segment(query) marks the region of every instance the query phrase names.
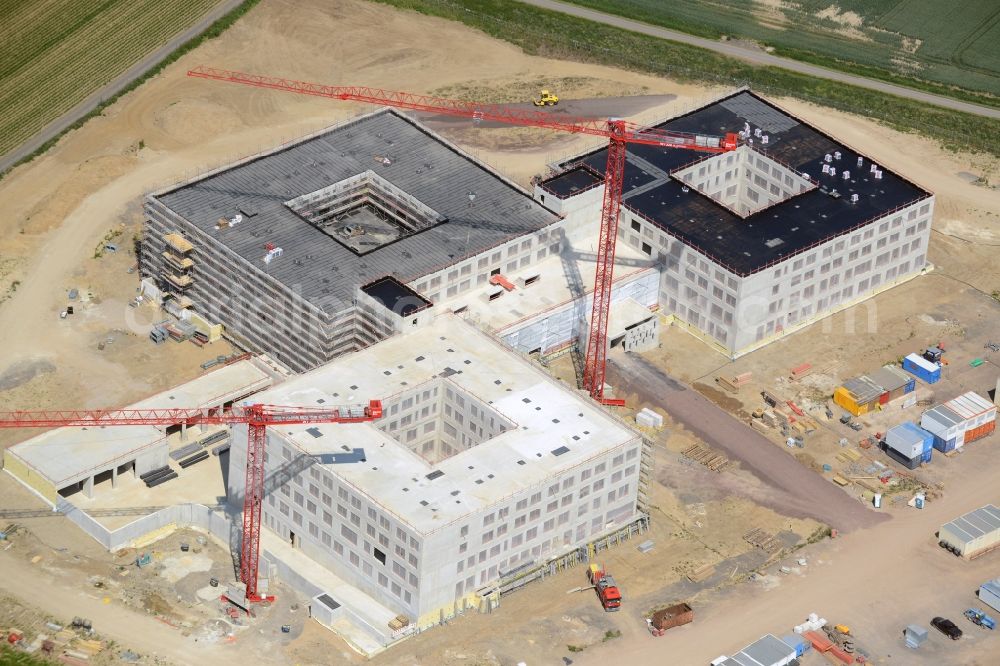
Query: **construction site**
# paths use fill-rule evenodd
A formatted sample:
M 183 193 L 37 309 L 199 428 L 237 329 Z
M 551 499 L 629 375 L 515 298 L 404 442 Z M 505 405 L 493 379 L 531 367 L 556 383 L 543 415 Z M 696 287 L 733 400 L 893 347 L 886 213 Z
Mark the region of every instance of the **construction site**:
M 992 631 L 999 532 L 994 484 L 1000 353 L 993 245 L 1000 195 L 929 167 L 929 146 L 857 118 L 737 87 L 694 90 L 664 79 L 529 56 L 504 45 L 489 75 L 471 64 L 455 81 L 496 80 L 549 64 L 569 82 L 512 105 L 442 97 L 433 71 L 412 80 L 383 64 L 358 67 L 376 88 L 328 85 L 312 55 L 300 78 L 281 78 L 276 57 L 237 58 L 240 40 L 227 34 L 182 59 L 105 120 L 115 126 L 156 108 L 142 157 L 151 166 L 131 180 L 120 171 L 68 215 L 108 212 L 87 238 L 64 237 L 64 261 L 24 267 L 26 286 L 0 304 L 0 327 L 17 323 L 1 362 L 0 564 L 12 573 L 0 619 L 11 648 L 70 663 L 220 663 L 536 664 L 659 663 L 768 666 L 870 663 L 994 663 L 1000 646 Z M 497 49 L 492 38 L 443 21 L 352 0 L 349 4 L 401 40 L 417 24 Z M 297 12 L 266 1 L 246 18 L 246 29 L 261 38 Z M 257 115 L 185 137 L 200 115 L 225 119 L 231 106 Z M 44 161 L 0 184 L 0 203 L 7 201 Z M 327 28 L 352 20 L 313 6 Z M 42 220 L 53 211 L 13 207 L 13 215 Z M 70 137 L 100 143 L 100 126 Z M 975 169 L 942 152 L 937 163 Z M 507 136 L 524 139 L 520 151 L 502 147 Z M 35 586 L 61 588 L 42 600 Z M 436 41 L 419 47 L 442 58 Z

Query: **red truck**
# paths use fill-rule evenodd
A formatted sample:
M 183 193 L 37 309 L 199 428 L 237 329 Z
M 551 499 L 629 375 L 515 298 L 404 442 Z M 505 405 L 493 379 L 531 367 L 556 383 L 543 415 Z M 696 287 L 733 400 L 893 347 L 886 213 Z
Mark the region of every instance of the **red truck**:
M 614 612 L 620 609 L 622 598 L 620 591 L 615 582 L 612 576 L 601 567 L 595 564 L 591 564 L 588 573 L 590 581 L 594 587 L 601 603 L 606 612 Z

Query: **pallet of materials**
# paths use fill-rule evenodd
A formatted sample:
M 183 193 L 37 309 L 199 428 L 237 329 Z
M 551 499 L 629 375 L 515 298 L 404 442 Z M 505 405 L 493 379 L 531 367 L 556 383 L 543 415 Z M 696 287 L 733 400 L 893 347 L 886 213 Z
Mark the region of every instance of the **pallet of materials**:
M 217 442 L 227 439 L 229 436 L 228 430 L 221 430 L 210 434 L 197 442 L 199 446 L 206 447 Z
M 202 451 L 179 462 L 179 466 L 183 469 L 187 468 L 210 457 L 209 451 Z
M 704 581 L 711 577 L 716 571 L 715 565 L 711 564 L 705 564 L 689 573 L 687 576 L 690 581 L 695 583 L 699 583 Z

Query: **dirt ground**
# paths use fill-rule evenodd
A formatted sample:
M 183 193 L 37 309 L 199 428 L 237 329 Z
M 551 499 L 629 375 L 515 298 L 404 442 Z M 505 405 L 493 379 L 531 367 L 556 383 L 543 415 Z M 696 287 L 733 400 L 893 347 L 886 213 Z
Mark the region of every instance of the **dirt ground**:
M 11 408 L 96 406 L 127 403 L 199 374 L 199 363 L 229 349 L 147 343 L 127 304 L 136 292 L 132 248 L 142 194 L 331 124 L 368 108 L 185 78 L 184 71 L 199 64 L 334 83 L 360 83 L 419 92 L 473 95 L 490 88 L 502 100 L 529 98 L 548 86 L 565 99 L 641 94 L 627 109 L 644 120 L 672 115 L 722 92 L 602 67 L 532 57 L 462 26 L 355 0 L 265 0 L 221 38 L 207 43 L 70 135 L 43 157 L 0 180 L 0 398 Z M 652 494 L 654 550 L 641 555 L 632 541 L 607 553 L 605 562 L 626 591 L 624 612 L 604 615 L 592 593 L 566 593 L 582 584 L 582 571 L 567 571 L 510 596 L 492 616 L 473 614 L 414 638 L 374 660 L 384 664 L 529 664 L 606 662 L 649 663 L 670 651 L 672 664 L 701 663 L 723 651 L 734 651 L 768 630 L 783 633 L 812 610 L 857 626 L 880 663 L 976 663 L 976 655 L 997 654 L 997 638 L 974 635 L 952 647 L 935 637 L 917 661 L 896 642 L 901 624 L 945 613 L 958 620 L 974 585 L 994 575 L 995 562 L 959 563 L 934 545 L 932 533 L 940 523 L 987 501 L 996 501 L 994 437 L 955 459 L 935 458 L 926 482 L 944 485 L 944 496 L 921 513 L 898 505 L 885 509 L 895 517 L 884 525 L 804 547 L 752 585 L 735 585 L 768 563 L 766 554 L 741 539 L 748 525 L 762 528 L 794 550 L 816 533 L 816 522 L 786 518 L 765 505 L 770 489 L 738 466 L 717 474 L 678 455 L 697 439 L 671 421 L 655 438 L 659 463 Z M 949 152 L 927 140 L 894 132 L 862 119 L 789 100 L 777 100 L 785 107 L 938 194 L 930 257 L 935 270 L 872 300 L 872 305 L 833 317 L 732 363 L 677 328 L 664 331 L 663 347 L 645 358 L 691 385 L 732 413 L 744 416 L 759 406 L 758 392 L 765 387 L 818 406 L 833 384 L 944 338 L 949 347 L 946 380 L 932 387 L 935 399 L 951 397 L 961 386 L 983 391 L 996 381 L 996 358 L 981 348 L 1000 320 L 993 292 L 1000 289 L 1000 192 L 972 181 L 997 179 L 997 161 Z M 174 663 L 244 663 L 249 656 L 275 663 L 317 664 L 357 660 L 336 637 L 297 616 L 289 640 L 275 635 L 278 617 L 257 640 L 200 646 L 123 597 L 106 605 L 88 581 L 94 574 L 113 579 L 115 559 L 60 517 L 25 520 L 27 549 L 58 561 L 40 578 L 24 552 L 0 552 L 8 592 L 42 611 L 102 616 L 120 644 Z M 508 176 L 525 184 L 549 162 L 594 144 L 592 140 L 511 129 L 476 128 L 441 122 L 435 128 Z M 644 610 L 683 599 L 695 600 L 700 620 L 653 642 L 641 620 Z M 833 420 L 805 439 L 804 453 L 839 470 L 840 437 L 858 438 Z M 0 475 L 0 498 L 4 507 L 39 506 L 6 475 Z M 736 396 L 718 392 L 713 377 L 751 371 L 755 379 Z M 183 621 L 200 621 L 181 594 L 162 607 Z M 788 369 L 806 361 L 825 370 L 798 384 L 787 381 Z M 71 287 L 87 297 L 76 314 L 60 320 Z M 684 576 L 707 564 L 715 567 L 698 587 Z M 106 237 L 120 249 L 95 258 Z M 975 356 L 992 359 L 978 369 L 967 366 Z M 54 581 L 42 595 L 33 580 Z

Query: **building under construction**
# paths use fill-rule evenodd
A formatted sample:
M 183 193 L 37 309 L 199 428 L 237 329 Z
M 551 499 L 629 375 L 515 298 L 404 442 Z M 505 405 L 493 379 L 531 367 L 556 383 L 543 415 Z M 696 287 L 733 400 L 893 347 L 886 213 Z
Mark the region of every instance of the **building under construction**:
M 579 342 L 587 330 L 606 153 L 601 149 L 562 163 L 528 194 L 411 119 L 394 111 L 379 111 L 147 197 L 142 267 L 144 276 L 175 314 L 224 324 L 229 337 L 254 350 L 265 351 L 299 372 L 426 322 L 434 313 L 449 310 L 477 320 L 515 350 L 548 354 Z M 735 151 L 707 155 L 690 149 L 628 146 L 608 341 L 632 350 L 656 344 L 658 319 L 649 312 L 657 308 L 728 356 L 738 356 L 916 275 L 925 267 L 934 196 L 748 91 L 741 91 L 656 126 L 663 129 L 701 134 L 741 133 L 742 145 Z
M 582 561 L 606 543 L 637 534 L 645 526 L 645 488 L 651 468 L 651 454 L 639 433 L 455 315 L 443 315 L 429 325 L 343 357 L 254 396 L 258 402 L 306 407 L 381 398 L 384 416 L 373 423 L 285 427 L 268 429 L 267 490 L 263 506 L 262 556 L 276 576 L 290 578 L 295 558 L 307 557 L 331 573 L 310 579 L 315 596 L 313 614 L 348 613 L 359 626 L 374 627 L 388 638 L 387 620 L 400 613 L 422 627 L 483 604 L 498 603 L 499 596 L 561 565 Z M 228 496 L 242 496 L 247 444 L 246 430 L 233 429 Z M 304 565 L 294 574 L 309 579 Z M 358 590 L 376 603 L 359 599 Z M 384 618 L 377 609 L 392 609 Z
M 619 239 L 653 260 L 662 274 L 658 298 L 662 310 L 727 355 L 736 357 L 919 274 L 925 267 L 934 200 L 930 193 L 748 91 L 741 91 L 656 126 L 663 129 L 694 133 L 740 132 L 744 143 L 735 151 L 708 156 L 691 150 L 628 146 Z M 606 151 L 601 149 L 559 164 L 557 174 L 536 185 L 535 197 L 561 214 L 600 209 Z
M 265 351 L 298 372 L 420 324 L 439 300 L 459 295 L 486 283 L 491 274 L 515 272 L 560 249 L 562 220 L 521 189 L 459 151 L 412 120 L 393 111 L 380 111 L 348 122 L 146 198 L 142 273 L 157 286 L 176 315 L 191 311 L 212 322 L 223 322 L 229 335 L 250 348 Z M 422 279 L 428 290 L 425 295 L 414 291 L 405 284 Z

